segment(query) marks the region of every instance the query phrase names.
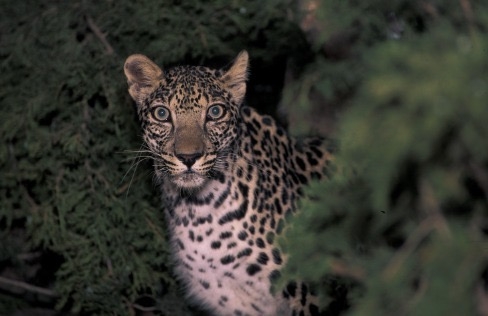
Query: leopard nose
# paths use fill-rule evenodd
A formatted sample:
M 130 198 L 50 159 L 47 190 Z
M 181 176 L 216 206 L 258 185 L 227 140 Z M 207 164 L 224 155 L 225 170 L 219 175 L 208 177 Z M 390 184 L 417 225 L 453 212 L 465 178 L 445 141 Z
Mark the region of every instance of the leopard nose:
M 196 162 L 197 159 L 203 156 L 203 153 L 199 152 L 195 153 L 189 154 L 176 154 L 176 157 L 181 161 L 190 169 L 192 165 Z

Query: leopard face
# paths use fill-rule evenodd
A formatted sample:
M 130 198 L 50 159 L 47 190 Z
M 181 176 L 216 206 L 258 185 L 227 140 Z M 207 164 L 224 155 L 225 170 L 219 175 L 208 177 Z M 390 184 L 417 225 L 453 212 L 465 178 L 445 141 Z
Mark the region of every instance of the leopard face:
M 238 57 L 232 67 L 227 71 L 217 71 L 202 67 L 176 67 L 164 72 L 144 55 L 133 55 L 128 58 L 124 68 L 130 86 L 129 92 L 138 105 L 138 114 L 142 124 L 145 142 L 154 157 L 156 176 L 161 179 L 168 179 L 180 189 L 198 190 L 210 179 L 217 177 L 226 167 L 227 157 L 232 154 L 234 141 L 239 134 L 239 106 L 245 94 L 246 71 L 248 60 L 247 52 L 243 52 Z

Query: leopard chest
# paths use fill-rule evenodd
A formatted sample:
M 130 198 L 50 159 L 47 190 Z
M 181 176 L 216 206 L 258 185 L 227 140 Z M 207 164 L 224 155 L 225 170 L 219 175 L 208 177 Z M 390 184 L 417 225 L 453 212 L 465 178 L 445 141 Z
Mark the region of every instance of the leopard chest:
M 218 314 L 224 315 L 228 313 L 232 314 L 236 311 L 253 315 L 271 315 L 275 314 L 279 304 L 270 292 L 271 280 L 278 275 L 283 261 L 280 250 L 275 245 L 274 235 L 278 224 L 276 218 L 271 218 L 272 212 L 266 212 L 261 202 L 260 204 L 262 190 L 251 189 L 257 183 L 238 181 L 213 181 L 199 194 L 180 197 L 171 209 L 167 209 L 167 215 L 170 224 L 176 273 L 186 286 L 189 294 L 194 300 L 210 307 Z

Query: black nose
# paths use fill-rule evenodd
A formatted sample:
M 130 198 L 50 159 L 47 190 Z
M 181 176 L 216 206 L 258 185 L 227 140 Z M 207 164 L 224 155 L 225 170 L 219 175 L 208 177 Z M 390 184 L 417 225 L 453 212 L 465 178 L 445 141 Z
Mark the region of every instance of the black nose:
M 198 153 L 186 154 L 176 154 L 176 157 L 181 161 L 189 168 L 195 163 L 197 159 L 201 157 L 203 154 L 204 153 L 196 152 Z

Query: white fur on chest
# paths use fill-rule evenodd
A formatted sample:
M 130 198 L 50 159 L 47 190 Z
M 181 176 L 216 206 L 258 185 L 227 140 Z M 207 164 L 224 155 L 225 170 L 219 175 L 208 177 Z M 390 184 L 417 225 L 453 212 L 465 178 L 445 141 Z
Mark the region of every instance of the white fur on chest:
M 237 210 L 244 202 L 244 198 L 235 188 L 228 192 L 227 197 L 223 203 L 219 204 L 217 200 L 228 187 L 224 184 L 213 181 L 196 198 L 212 195 L 213 199 L 210 204 L 205 204 L 181 202 L 174 210 L 175 217 L 179 217 L 178 221 L 169 218 L 172 232 L 173 252 L 176 260 L 175 271 L 186 287 L 186 291 L 192 299 L 208 308 L 218 315 L 234 315 L 236 310 L 240 311 L 244 315 L 276 315 L 280 305 L 270 292 L 270 285 L 269 274 L 275 266 L 271 263 L 260 267 L 260 271 L 250 276 L 249 266 L 255 263 L 259 254 L 254 244 L 254 237 L 243 226 L 244 222 L 250 223 L 252 199 L 251 194 L 247 198 L 247 210 L 242 219 L 228 221 L 222 220 L 229 211 Z M 242 238 L 243 231 L 247 234 L 248 238 Z

